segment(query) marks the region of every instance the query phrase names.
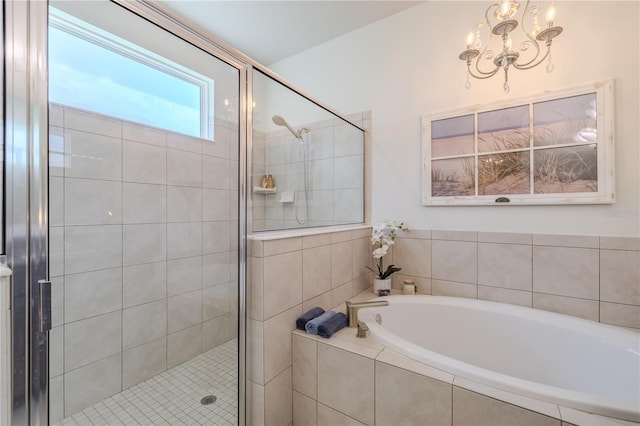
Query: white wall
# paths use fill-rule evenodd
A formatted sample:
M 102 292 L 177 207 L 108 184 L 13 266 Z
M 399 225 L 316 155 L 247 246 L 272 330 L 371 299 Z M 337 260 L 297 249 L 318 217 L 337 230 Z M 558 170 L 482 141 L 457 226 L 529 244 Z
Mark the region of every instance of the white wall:
M 639 196 L 640 165 L 639 132 L 639 2 L 556 2 L 557 16 L 556 23 L 566 30 L 553 44 L 555 71 L 548 75 L 543 66 L 528 71 L 513 71 L 510 75 L 511 93 L 504 95 L 501 78 L 495 77 L 486 81 L 473 80 L 471 91 L 464 88 L 466 68 L 457 56 L 463 48 L 466 35 L 482 17 L 488 2 L 427 2 L 270 66 L 274 71 L 324 102 L 343 112 L 372 110 L 373 188 L 372 218 L 374 222 L 389 218 L 400 218 L 415 228 L 633 236 L 640 235 Z M 420 203 L 420 180 L 421 160 L 420 115 L 522 96 L 614 77 L 616 85 L 616 205 L 569 206 L 422 207 Z M 540 3 L 544 11 L 548 3 Z

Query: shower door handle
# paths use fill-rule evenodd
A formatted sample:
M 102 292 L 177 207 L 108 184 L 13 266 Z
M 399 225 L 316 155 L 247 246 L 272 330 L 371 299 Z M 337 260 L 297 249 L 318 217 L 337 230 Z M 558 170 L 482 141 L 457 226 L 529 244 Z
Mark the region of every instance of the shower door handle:
M 52 323 L 51 312 L 51 281 L 45 280 L 38 280 L 38 299 L 37 306 L 38 312 L 37 316 L 38 320 L 38 328 L 41 333 L 51 330 Z

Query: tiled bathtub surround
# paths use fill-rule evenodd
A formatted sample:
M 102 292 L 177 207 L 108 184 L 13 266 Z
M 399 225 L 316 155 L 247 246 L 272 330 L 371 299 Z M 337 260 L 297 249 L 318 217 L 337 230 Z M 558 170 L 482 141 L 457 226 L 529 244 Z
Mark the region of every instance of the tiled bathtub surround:
M 216 141 L 202 140 L 58 105 L 50 105 L 50 273 L 53 284 L 53 328 L 51 332 L 51 377 L 53 422 L 62 415 L 67 416 L 102 399 L 145 380 L 235 337 L 237 333 L 237 163 L 237 131 L 232 124 L 216 120 Z
M 272 174 L 278 190 L 277 194 L 252 194 L 253 231 L 320 226 L 338 224 L 359 223 L 364 221 L 364 161 L 365 134 L 341 119 L 331 119 L 297 126 L 310 128 L 310 133 L 304 133 L 304 146 L 285 129 L 266 133 L 254 129 L 252 153 L 252 186 L 259 186 L 263 173 Z M 371 112 L 353 114 L 347 117 L 354 123 L 366 129 L 371 128 Z M 307 149 L 307 192 L 309 207 L 309 220 L 305 222 L 304 189 L 304 153 Z M 285 204 L 278 201 L 283 190 L 295 192 L 295 204 Z
M 354 329 L 343 329 L 330 339 L 322 339 L 296 330 L 292 334 L 292 368 L 293 426 L 375 425 L 379 426 L 402 425 L 476 426 L 481 425 L 545 425 L 552 426 L 589 425 L 616 426 L 633 424 L 586 413 L 542 401 L 520 396 L 455 376 L 408 358 L 377 343 L 372 338 L 356 339 Z
M 291 334 L 298 316 L 315 306 L 319 306 L 327 310 L 346 301 L 370 286 L 370 277 L 365 265 L 370 265 L 371 259 L 370 227 L 340 232 L 326 233 L 279 239 L 250 240 L 248 304 L 248 379 L 247 388 L 251 414 L 248 423 L 252 425 L 289 425 L 292 420 L 292 379 Z
M 400 289 L 404 278 L 415 279 L 420 293 L 473 298 L 533 307 L 625 327 L 640 328 L 640 238 L 501 233 L 413 230 L 397 238 L 392 255 L 393 262 L 403 270 L 393 276 L 393 286 Z

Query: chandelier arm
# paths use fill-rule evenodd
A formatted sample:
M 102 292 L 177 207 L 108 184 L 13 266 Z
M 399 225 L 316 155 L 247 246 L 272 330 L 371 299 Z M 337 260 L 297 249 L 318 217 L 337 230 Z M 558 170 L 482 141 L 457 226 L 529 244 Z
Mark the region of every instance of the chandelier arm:
M 516 69 L 521 70 L 525 70 L 533 68 L 537 66 L 545 60 L 550 54 L 550 46 L 551 45 L 547 46 L 547 50 L 544 56 L 543 56 L 538 60 L 535 63 L 531 64 L 532 60 L 524 64 L 518 64 L 514 62 L 512 64 Z M 535 57 L 534 60 L 536 59 Z
M 522 29 L 525 35 L 529 40 L 521 43 L 521 47 L 527 44 L 531 44 L 536 50 L 536 54 L 527 62 L 519 64 L 513 63 L 514 67 L 518 69 L 529 69 L 525 68 L 537 60 L 540 54 L 540 46 L 536 39 L 531 34 L 526 27 L 526 18 L 530 10 L 530 0 L 527 0 L 524 11 L 523 12 L 521 26 L 522 24 Z
M 491 77 L 497 73 L 500 69 L 502 67 L 496 66 L 496 68 L 490 72 L 483 72 L 479 70 L 478 71 L 482 74 L 477 74 L 472 71 L 471 67 L 468 67 L 468 71 L 471 76 L 477 79 L 487 79 Z

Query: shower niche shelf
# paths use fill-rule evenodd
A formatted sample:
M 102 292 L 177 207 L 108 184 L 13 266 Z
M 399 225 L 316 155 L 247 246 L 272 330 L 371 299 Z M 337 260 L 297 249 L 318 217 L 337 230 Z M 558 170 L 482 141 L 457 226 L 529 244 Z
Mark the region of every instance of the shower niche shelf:
M 260 194 L 273 194 L 277 193 L 277 189 L 276 187 L 272 188 L 266 188 L 254 186 L 253 189 L 253 193 Z

